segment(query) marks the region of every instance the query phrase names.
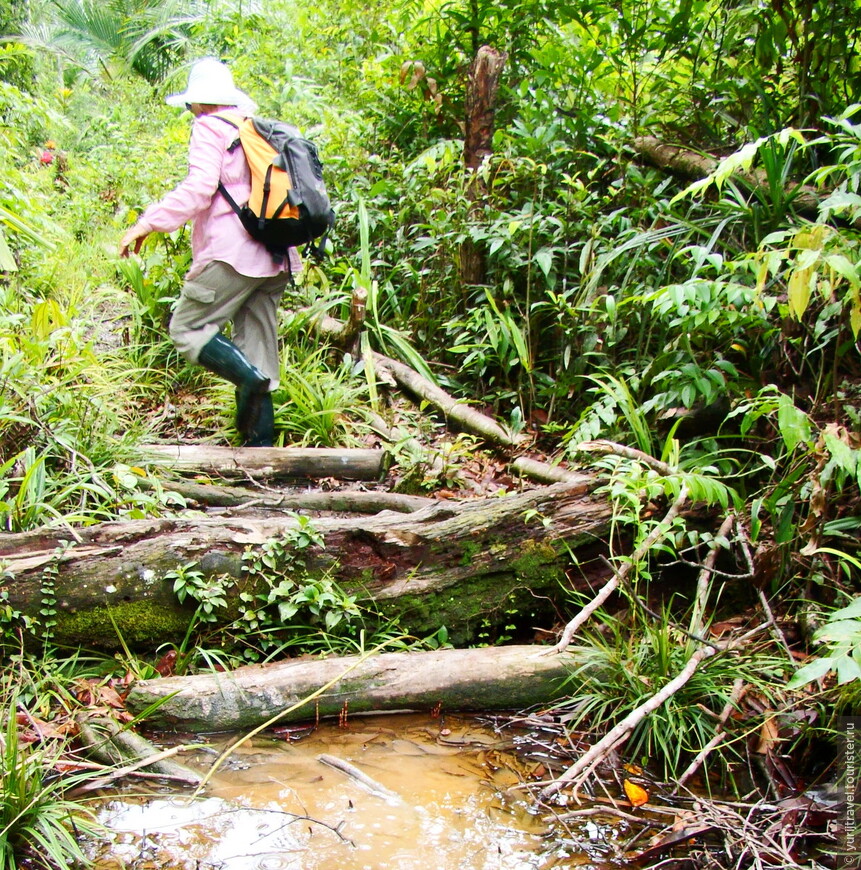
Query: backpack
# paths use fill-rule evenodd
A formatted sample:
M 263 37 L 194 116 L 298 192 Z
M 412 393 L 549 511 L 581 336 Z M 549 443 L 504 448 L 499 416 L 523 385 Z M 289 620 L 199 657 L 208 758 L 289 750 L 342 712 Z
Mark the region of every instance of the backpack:
M 325 254 L 326 237 L 335 217 L 322 176 L 322 165 L 315 145 L 301 136 L 298 129 L 283 122 L 255 117 L 245 118 L 237 115 L 213 114 L 236 129 L 239 135 L 228 150 L 242 147 L 251 172 L 251 192 L 248 203 L 240 207 L 220 182 L 218 188 L 251 236 L 261 242 L 274 254 L 284 256 L 288 248 L 306 245 L 305 252 L 311 252 L 319 262 Z

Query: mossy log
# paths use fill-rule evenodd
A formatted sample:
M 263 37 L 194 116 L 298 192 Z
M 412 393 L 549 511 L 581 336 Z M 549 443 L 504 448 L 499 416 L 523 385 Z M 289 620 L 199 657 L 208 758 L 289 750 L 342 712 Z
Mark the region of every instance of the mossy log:
M 314 517 L 312 524 L 325 546 L 302 549 L 300 556 L 288 553 L 289 563 L 305 577 L 328 572 L 344 589 L 374 603 L 385 617 L 397 617 L 403 629 L 422 637 L 445 625 L 455 645 L 475 640 L 479 632 L 510 621 L 513 611 L 527 618 L 551 615 L 573 585 L 585 589 L 597 578 L 586 576 L 589 558 L 604 547 L 599 543 L 610 523 L 611 509 L 606 500 L 593 494 L 597 479 L 583 474 L 580 479 L 521 493 L 459 501 L 441 501 L 408 515 L 385 512 L 374 516 Z M 191 563 L 205 576 L 227 583 L 229 607 L 215 612 L 228 621 L 237 618 L 238 594 L 257 590 L 242 555 L 256 552 L 269 541 L 287 541 L 298 525 L 297 517 L 200 517 L 196 516 L 106 523 L 76 530 L 48 529 L 0 536 L 0 567 L 9 605 L 44 626 L 44 610 L 50 612 L 50 629 L 56 641 L 115 647 L 118 630 L 125 641 L 142 649 L 182 639 L 192 617 L 194 607 L 178 603 L 169 572 Z M 576 578 L 567 576 L 573 550 L 579 562 Z
M 547 655 L 547 647 L 534 645 L 389 653 L 375 655 L 287 661 L 271 665 L 242 667 L 230 672 L 140 681 L 133 685 L 126 700 L 127 708 L 136 713 L 159 701 L 158 709 L 148 717 L 148 723 L 189 731 L 245 730 L 262 724 L 277 716 L 278 723 L 313 720 L 321 717 L 392 711 L 484 711 L 544 705 L 559 697 L 575 660 L 571 654 Z

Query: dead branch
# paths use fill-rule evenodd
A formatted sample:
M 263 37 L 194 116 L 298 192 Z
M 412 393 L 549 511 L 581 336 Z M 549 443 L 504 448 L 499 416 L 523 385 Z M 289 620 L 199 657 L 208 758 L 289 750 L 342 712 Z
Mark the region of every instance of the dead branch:
M 583 476 L 576 472 L 527 457 L 521 455 L 511 463 L 511 469 L 521 476 L 545 483 L 554 483 L 568 481 L 573 481 Z
M 402 798 L 395 792 L 370 777 L 354 765 L 338 757 L 326 754 L 318 755 L 318 761 L 343 773 L 370 793 L 389 801 L 402 803 Z
M 608 752 L 627 737 L 633 729 L 651 713 L 659 708 L 691 679 L 701 662 L 716 653 L 712 647 L 703 646 L 693 653 L 680 673 L 646 701 L 633 710 L 588 751 L 553 782 L 547 785 L 540 793 L 542 799 L 547 799 L 556 793 L 567 783 L 573 783 L 575 792 L 579 786 L 592 772 L 594 768 Z
M 579 443 L 575 450 L 603 455 L 618 455 L 641 463 L 648 466 L 662 475 L 669 476 L 678 473 L 676 469 L 635 448 L 605 440 L 597 440 Z
M 716 732 L 712 739 L 704 746 L 679 778 L 674 794 L 691 778 L 711 753 L 725 738 L 726 734 L 724 729 L 729 718 L 737 706 L 745 691 L 745 684 L 742 679 L 738 679 L 734 682 L 731 695 L 720 715 L 716 728 Z
M 155 777 L 185 785 L 196 785 L 202 777 L 196 776 L 194 780 L 190 779 L 188 775 L 168 774 L 160 773 L 157 768 L 178 754 L 190 748 L 185 746 L 176 746 L 158 752 L 122 767 L 113 769 L 105 766 L 105 775 L 86 782 L 76 788 L 76 792 L 84 792 L 102 789 L 107 787 L 118 780 L 131 776 Z M 152 771 L 142 771 L 142 768 L 152 768 Z
M 678 496 L 662 519 L 627 561 L 621 565 L 593 599 L 566 625 L 559 641 L 548 653 L 561 653 L 568 647 L 577 631 L 606 600 L 633 569 L 636 564 L 645 557 L 654 544 L 668 533 L 675 519 L 688 497 L 688 488 L 683 484 Z
M 234 486 L 219 486 L 182 481 L 172 481 L 161 479 L 158 484 L 165 492 L 174 492 L 194 502 L 213 507 L 262 507 L 287 511 L 301 510 L 372 514 L 385 510 L 411 513 L 433 504 L 433 499 L 423 497 L 373 491 L 291 492 L 287 493 L 267 492 Z M 140 484 L 143 488 L 154 488 L 154 482 L 143 478 Z
M 237 478 L 247 477 L 312 479 L 330 477 L 353 480 L 376 480 L 382 473 L 383 451 L 369 449 L 325 448 L 225 447 L 206 445 L 175 445 L 153 444 L 140 446 L 141 459 L 154 465 L 166 467 L 178 472 L 203 473 L 218 477 Z
M 719 551 L 719 547 L 713 541 L 698 577 L 694 605 L 689 631 L 694 634 L 700 634 L 703 626 L 703 618 L 711 580 Z M 735 521 L 734 517 L 730 515 L 725 518 L 718 532 L 718 538 L 725 538 L 731 530 Z
M 508 448 L 517 446 L 522 439 L 512 436 L 495 421 L 479 411 L 456 399 L 405 364 L 375 352 L 373 355 L 375 366 L 380 369 L 388 370 L 402 388 L 430 404 L 443 414 L 446 421 L 497 446 Z
M 197 772 L 181 764 L 168 760 L 188 747 L 179 746 L 167 751 L 159 751 L 154 745 L 131 729 L 122 727 L 114 720 L 105 716 L 94 718 L 82 716 L 78 720 L 80 739 L 87 751 L 103 763 L 124 765 L 103 779 L 113 780 L 144 767 L 149 767 L 154 774 L 164 774 L 190 785 L 198 785 L 202 778 Z

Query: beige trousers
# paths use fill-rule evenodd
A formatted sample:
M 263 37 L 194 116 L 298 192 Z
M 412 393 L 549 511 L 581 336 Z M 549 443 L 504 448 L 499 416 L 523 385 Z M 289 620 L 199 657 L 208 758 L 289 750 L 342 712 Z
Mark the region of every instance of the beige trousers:
M 201 273 L 184 285 L 169 325 L 170 337 L 181 354 L 192 363 L 196 363 L 201 349 L 229 322 L 233 323 L 232 340 L 251 363 L 269 377 L 271 390 L 278 388 L 280 369 L 278 346 L 278 306 L 289 278 L 287 273 L 264 278 L 243 276 L 223 261 L 214 261 L 206 266 Z

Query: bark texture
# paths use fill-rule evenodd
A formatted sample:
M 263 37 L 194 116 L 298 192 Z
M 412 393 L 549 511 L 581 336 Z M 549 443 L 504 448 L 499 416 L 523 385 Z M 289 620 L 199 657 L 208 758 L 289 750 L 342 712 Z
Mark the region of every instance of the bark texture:
M 611 510 L 605 499 L 591 495 L 597 480 L 585 475 L 578 480 L 517 494 L 452 502 L 441 501 L 412 514 L 314 518 L 313 524 L 325 545 L 301 551 L 302 571 L 313 576 L 328 570 L 344 588 L 374 602 L 386 616 L 397 616 L 405 630 L 422 637 L 445 624 L 455 645 L 475 640 L 478 631 L 508 621 L 507 611 L 520 610 L 526 615 L 550 612 L 570 584 L 566 575 L 572 549 L 585 564 L 609 526 Z M 242 554 L 248 549 L 255 553 L 268 541 L 281 540 L 298 526 L 295 516 L 259 517 L 190 517 L 106 523 L 73 531 L 50 529 L 0 536 L 0 563 L 5 568 L 4 583 L 12 607 L 39 620 L 46 598 L 55 600 L 53 634 L 58 641 L 115 647 L 117 629 L 126 641 L 143 648 L 182 639 L 194 609 L 178 604 L 168 572 L 193 563 L 205 576 L 231 582 L 230 599 L 235 605 L 237 593 L 256 589 L 243 567 Z M 595 579 L 577 575 L 584 589 Z M 238 615 L 228 607 L 225 622 Z
M 496 102 L 500 79 L 507 57 L 506 53 L 485 45 L 480 47 L 470 67 L 467 84 L 464 153 L 464 161 L 468 170 L 472 170 L 472 179 L 468 188 L 468 195 L 474 206 L 481 201 L 485 191 L 477 171 L 485 157 L 492 153 L 492 147 Z M 467 238 L 461 246 L 461 278 L 465 285 L 486 284 L 486 256 L 484 247 Z
M 636 137 L 633 143 L 634 150 L 659 168 L 669 169 L 687 178 L 694 180 L 708 176 L 717 169 L 720 159 L 710 154 L 704 154 L 679 146 L 668 144 L 653 136 Z M 802 213 L 816 215 L 824 195 L 809 185 L 786 191 L 792 193 L 795 207 Z M 750 189 L 769 190 L 769 179 L 763 170 L 753 170 L 746 172 L 738 172 L 734 175 Z
M 562 685 L 574 661 L 571 655 L 543 656 L 541 646 L 513 646 L 470 649 L 388 653 L 367 657 L 336 657 L 318 660 L 294 660 L 266 666 L 249 666 L 230 672 L 136 682 L 126 699 L 127 707 L 136 713 L 156 702 L 162 702 L 148 722 L 189 731 L 241 730 L 256 727 L 278 715 L 278 723 L 301 721 L 321 717 L 402 710 L 481 711 L 524 708 L 547 703 L 562 695 Z
M 206 445 L 152 445 L 141 446 L 142 456 L 153 464 L 178 472 L 193 472 L 228 478 L 281 478 L 310 479 L 332 477 L 347 480 L 376 480 L 382 475 L 384 452 L 372 449 L 320 448 L 277 448 L 273 447 L 237 448 Z

